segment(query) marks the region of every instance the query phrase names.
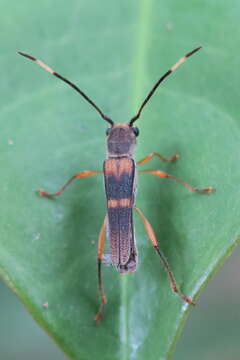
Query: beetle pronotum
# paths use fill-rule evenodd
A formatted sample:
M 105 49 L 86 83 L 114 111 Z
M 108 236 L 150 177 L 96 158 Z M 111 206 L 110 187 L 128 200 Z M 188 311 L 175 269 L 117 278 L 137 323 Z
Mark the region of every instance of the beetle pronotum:
M 60 190 L 55 193 L 49 193 L 45 191 L 39 190 L 39 194 L 46 197 L 59 196 L 64 190 L 73 180 L 90 176 L 97 174 L 104 174 L 105 185 L 107 204 L 107 213 L 99 234 L 98 247 L 98 285 L 101 302 L 97 313 L 94 319 L 98 320 L 102 317 L 104 306 L 107 302 L 103 284 L 101 267 L 103 256 L 106 232 L 110 243 L 110 262 L 116 269 L 119 273 L 127 273 L 135 271 L 137 266 L 137 253 L 134 234 L 132 210 L 135 209 L 143 222 L 146 231 L 168 275 L 172 290 L 179 295 L 182 300 L 190 304 L 194 304 L 193 300 L 189 297 L 185 296 L 179 289 L 169 264 L 159 247 L 153 228 L 141 210 L 135 206 L 136 178 L 136 170 L 133 155 L 139 130 L 133 126 L 134 122 L 139 119 L 143 109 L 158 87 L 164 79 L 174 71 L 189 57 L 198 51 L 202 47 L 198 47 L 184 56 L 163 75 L 160 78 L 155 84 L 141 105 L 136 115 L 127 123 L 114 123 L 112 119 L 105 115 L 99 107 L 76 85 L 53 70 L 43 62 L 23 52 L 19 52 L 19 54 L 33 61 L 50 73 L 63 81 L 72 87 L 89 102 L 109 125 L 106 132 L 107 138 L 107 158 L 104 162 L 103 167 L 103 171 L 82 171 L 74 175 L 64 184 Z M 194 187 L 172 175 L 157 169 L 146 169 L 138 172 L 152 174 L 161 178 L 170 178 L 181 184 L 191 191 L 203 193 L 211 193 L 214 189 L 211 187 L 201 189 Z M 145 164 L 155 157 L 166 162 L 171 162 L 175 160 L 180 156 L 177 153 L 167 158 L 158 153 L 151 153 L 136 163 L 139 165 Z

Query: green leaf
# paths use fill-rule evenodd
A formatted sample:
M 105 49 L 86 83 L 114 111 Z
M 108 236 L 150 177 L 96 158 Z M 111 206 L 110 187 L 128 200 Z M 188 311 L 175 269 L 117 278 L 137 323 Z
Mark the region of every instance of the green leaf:
M 110 267 L 104 269 L 105 288 L 108 296 L 105 317 L 98 327 L 93 319 L 98 307 L 96 259 L 98 233 L 105 214 L 105 200 L 101 175 L 80 180 L 68 188 L 62 197 L 55 200 L 40 198 L 33 192 L 39 187 L 55 192 L 72 174 L 85 169 L 101 169 L 105 153 L 105 123 L 86 102 L 64 84 L 32 63 L 14 54 L 16 50 L 25 51 L 43 60 L 61 74 L 74 81 L 116 122 L 125 122 L 135 114 L 141 102 L 158 78 L 183 55 L 201 44 L 205 48 L 191 58 L 164 83 L 151 100 L 138 123 L 140 130 L 137 159 L 155 150 L 167 156 L 179 151 L 182 157 L 176 163 L 167 165 L 155 160 L 146 168 L 160 168 L 196 186 L 215 186 L 217 191 L 210 196 L 192 193 L 172 181 L 140 174 L 137 202 L 155 229 L 160 245 L 171 265 L 178 283 L 184 293 L 195 298 L 215 271 L 232 251 L 239 239 L 239 148 L 240 135 L 238 115 L 238 54 L 239 22 L 237 1 L 219 1 L 215 6 L 206 1 L 179 2 L 150 0 L 113 2 L 108 0 L 81 2 L 73 1 L 67 7 L 64 1 L 43 2 L 39 5 L 26 0 L 22 4 L 22 14 L 8 2 L 4 5 L 6 11 L 2 23 L 9 36 L 3 38 L 1 110 L 2 116 L 0 158 L 1 173 L 0 266 L 2 278 L 19 297 L 37 321 L 72 359 L 168 359 L 171 355 L 184 323 L 192 307 L 185 304 L 171 292 L 167 278 L 137 216 L 136 233 L 140 261 L 137 273 L 121 276 Z

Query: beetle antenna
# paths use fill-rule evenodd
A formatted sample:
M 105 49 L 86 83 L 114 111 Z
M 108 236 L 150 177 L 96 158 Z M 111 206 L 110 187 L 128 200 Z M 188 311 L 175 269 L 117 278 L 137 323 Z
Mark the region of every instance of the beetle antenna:
M 136 115 L 130 120 L 129 125 L 130 126 L 132 126 L 135 121 L 139 118 L 144 107 L 152 96 L 158 87 L 167 76 L 168 76 L 174 71 L 183 63 L 184 63 L 186 59 L 201 49 L 201 46 L 193 50 L 180 59 L 163 75 L 160 78 L 156 83 L 147 96 L 140 107 Z
M 78 86 L 73 83 L 56 72 L 47 65 L 40 60 L 37 59 L 25 53 L 18 51 L 18 55 L 19 54 L 33 61 L 43 68 L 44 69 L 56 77 L 63 81 L 69 85 L 81 95 L 83 96 L 85 100 L 93 106 L 101 116 L 102 118 L 112 125 L 114 124 L 114 122 L 102 112 L 98 106 L 81 90 Z

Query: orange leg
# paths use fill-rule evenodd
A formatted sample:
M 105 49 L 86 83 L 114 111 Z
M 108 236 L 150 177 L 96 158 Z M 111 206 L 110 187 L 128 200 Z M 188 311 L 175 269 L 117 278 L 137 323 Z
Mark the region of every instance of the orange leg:
M 159 247 L 157 239 L 153 229 L 151 225 L 142 212 L 139 208 L 135 206 L 134 208 L 138 213 L 144 225 L 146 231 L 151 241 L 153 246 L 158 254 L 163 265 L 168 275 L 172 290 L 179 295 L 180 298 L 185 302 L 190 304 L 195 305 L 195 304 L 192 299 L 186 296 L 178 289 L 177 284 L 170 266 L 167 260 L 162 252 Z
M 211 193 L 215 190 L 214 189 L 213 187 L 209 187 L 201 189 L 194 187 L 183 181 L 174 176 L 167 173 L 163 171 L 159 170 L 150 170 L 146 169 L 148 170 L 141 170 L 137 172 L 142 173 L 149 173 L 162 178 L 169 178 L 174 180 L 186 187 L 188 189 L 195 192 L 207 193 Z
M 60 189 L 60 190 L 54 193 L 49 193 L 43 190 L 37 190 L 40 196 L 47 197 L 60 196 L 65 189 L 73 180 L 77 179 L 91 176 L 96 174 L 100 174 L 103 172 L 101 171 L 92 171 L 84 170 L 72 176 Z
M 98 321 L 102 318 L 103 314 L 104 306 L 107 302 L 107 299 L 104 290 L 102 276 L 101 268 L 105 242 L 106 236 L 107 215 L 106 215 L 102 226 L 99 234 L 98 243 L 98 285 L 101 302 L 99 309 L 94 319 Z
M 155 157 L 157 157 L 161 160 L 165 162 L 172 162 L 179 158 L 181 156 L 177 153 L 176 153 L 169 157 L 170 158 L 165 157 L 158 153 L 153 152 L 146 156 L 142 159 L 137 162 L 137 165 L 141 165 L 146 163 L 150 161 Z

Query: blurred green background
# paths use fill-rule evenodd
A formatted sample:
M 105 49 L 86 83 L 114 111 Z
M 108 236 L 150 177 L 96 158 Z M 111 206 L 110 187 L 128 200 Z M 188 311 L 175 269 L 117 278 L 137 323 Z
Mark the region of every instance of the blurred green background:
M 206 260 L 206 277 L 236 239 L 239 232 L 239 176 L 235 168 L 239 163 L 238 141 L 239 137 L 238 109 L 239 69 L 239 22 L 240 6 L 238 1 L 209 1 L 192 0 L 184 3 L 176 0 L 140 0 L 114 2 L 109 0 L 51 1 L 44 0 L 40 3 L 1 0 L 1 117 L 1 149 L 0 162 L 3 200 L 1 222 L 1 252 L 3 272 L 9 273 L 23 300 L 42 324 L 47 325 L 66 349 L 75 344 L 78 335 L 74 329 L 83 329 L 81 341 L 89 341 L 88 346 L 98 353 L 97 342 L 105 348 L 104 336 L 108 341 L 108 358 L 112 358 L 112 347 L 119 356 L 119 327 L 118 318 L 119 304 L 125 295 L 125 306 L 141 294 L 141 301 L 131 317 L 129 328 L 146 322 L 149 317 L 155 327 L 139 334 L 140 341 L 155 341 L 154 353 L 150 354 L 152 345 L 143 347 L 142 358 L 158 359 L 158 334 L 162 331 L 169 335 L 168 346 L 172 340 L 168 333 L 175 325 L 168 321 L 168 313 L 179 316 L 182 304 L 171 294 L 164 278 L 159 282 L 151 249 L 137 220 L 139 248 L 143 265 L 129 280 L 128 288 L 109 271 L 106 276 L 111 287 L 111 302 L 105 324 L 99 334 L 89 324 L 96 307 L 94 241 L 104 213 L 104 206 L 101 179 L 93 180 L 78 185 L 58 202 L 39 200 L 32 191 L 40 185 L 53 190 L 75 171 L 96 167 L 105 155 L 104 140 L 105 125 L 88 105 L 69 89 L 34 64 L 16 55 L 17 50 L 25 51 L 40 58 L 77 83 L 84 84 L 83 89 L 108 113 L 117 121 L 123 121 L 133 115 L 142 96 L 156 78 L 186 52 L 201 44 L 204 48 L 172 76 L 145 113 L 145 121 L 138 124 L 142 135 L 139 139 L 138 158 L 151 151 L 161 151 L 165 154 L 179 150 L 184 157 L 174 167 L 177 175 L 205 185 L 217 185 L 217 193 L 209 198 L 193 197 L 171 184 L 165 184 L 163 192 L 158 180 L 142 180 L 138 201 L 146 206 L 155 224 L 161 223 L 161 245 L 168 251 L 185 291 L 195 293 L 204 282 Z M 192 311 L 173 359 L 236 360 L 240 358 L 239 331 L 239 248 L 200 296 L 197 307 Z M 65 359 L 64 355 L 35 323 L 8 289 L 1 284 L 0 359 Z M 90 211 L 94 222 L 89 232 L 88 202 L 91 197 L 95 202 Z M 45 312 L 42 305 L 47 295 L 56 306 Z M 76 238 L 80 229 L 84 243 L 68 241 Z M 148 296 L 147 289 L 154 295 L 161 286 L 161 298 Z M 130 331 L 132 345 L 138 338 Z M 193 262 L 199 273 L 191 272 Z M 118 297 L 121 289 L 130 292 Z M 77 348 L 73 351 L 82 351 L 80 340 Z M 60 331 L 68 333 L 59 340 Z M 86 280 L 79 287 L 79 278 Z M 61 280 L 64 276 L 66 281 L 62 288 Z M 198 250 L 205 255 L 200 260 Z M 161 199 L 159 206 L 153 201 Z M 196 257 L 188 259 L 190 252 Z M 196 284 L 192 275 L 200 281 Z M 115 324 L 112 332 L 111 321 Z M 216 259 L 212 254 L 216 249 Z M 137 353 L 130 356 L 134 360 Z

